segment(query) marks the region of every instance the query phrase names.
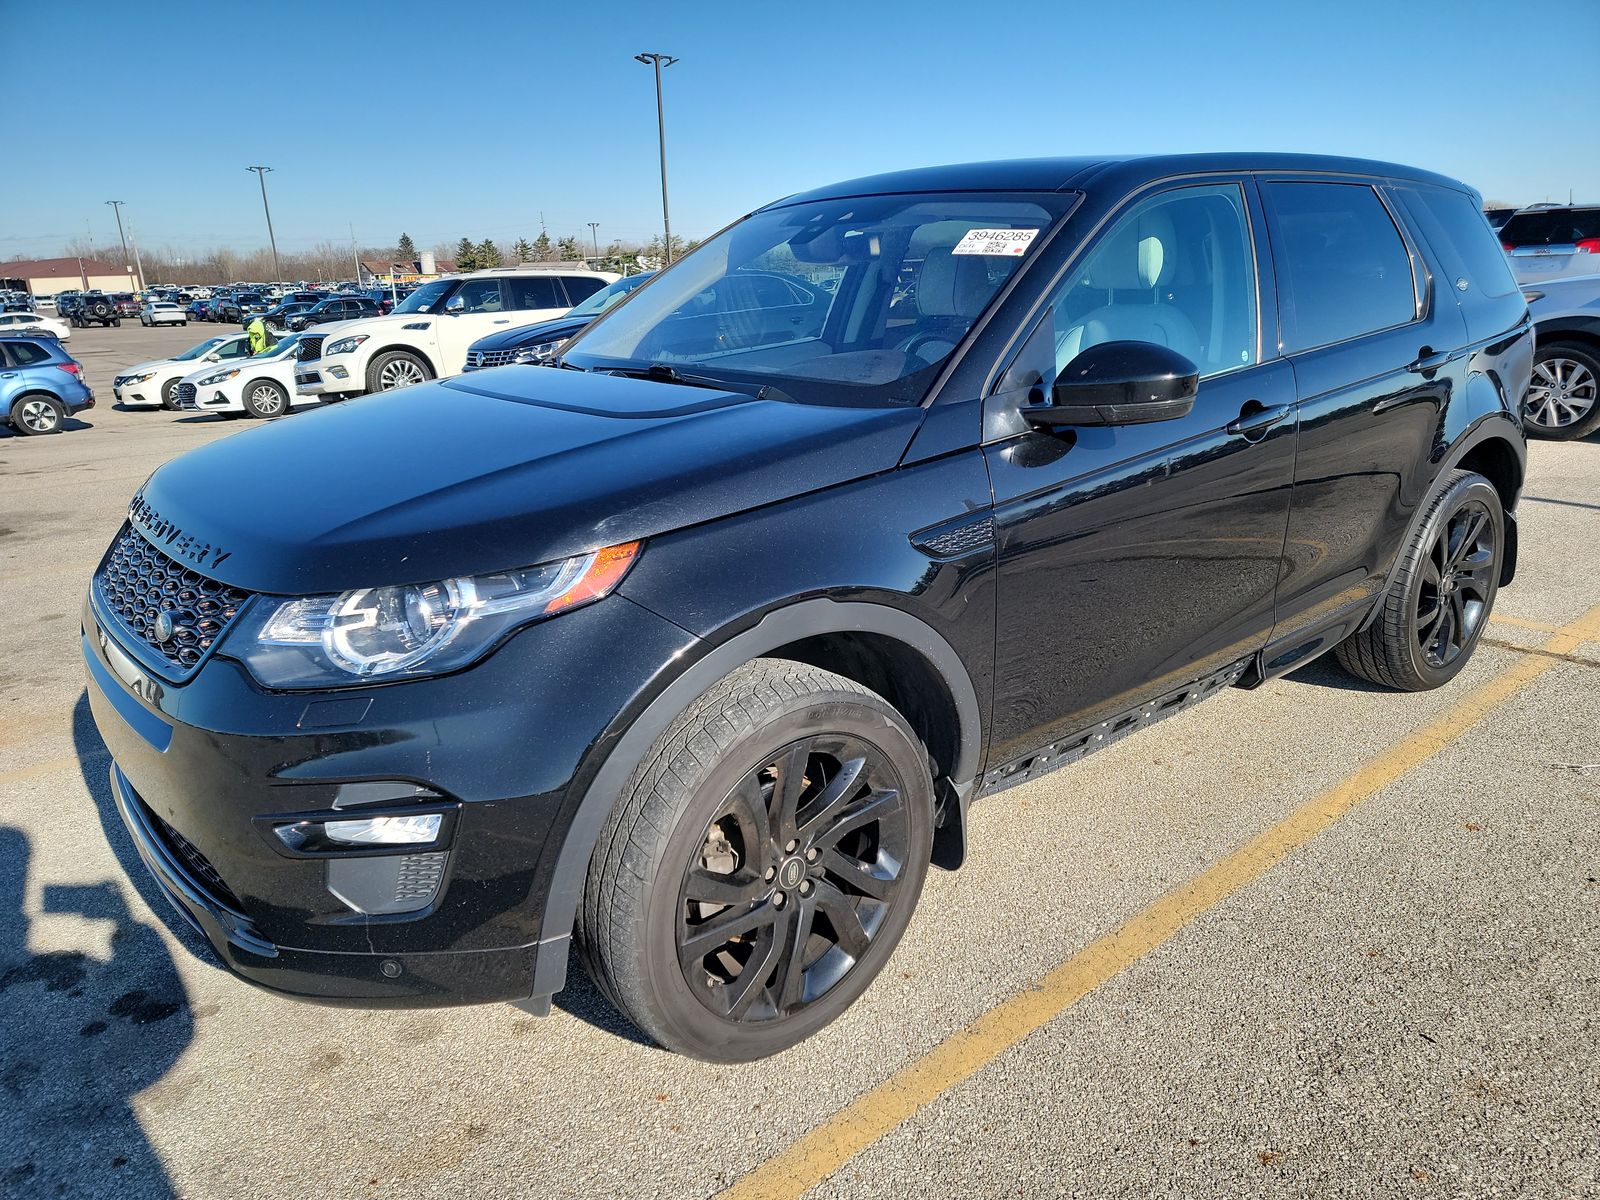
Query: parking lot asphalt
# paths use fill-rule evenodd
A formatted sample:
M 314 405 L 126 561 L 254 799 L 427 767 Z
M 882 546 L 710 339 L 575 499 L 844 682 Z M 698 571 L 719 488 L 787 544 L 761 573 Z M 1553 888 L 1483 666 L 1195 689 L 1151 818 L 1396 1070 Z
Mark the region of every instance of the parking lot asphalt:
M 578 974 L 547 1020 L 507 1007 L 381 1013 L 301 1006 L 249 988 L 225 975 L 146 883 L 109 802 L 106 753 L 88 716 L 76 641 L 82 593 L 134 490 L 161 461 L 254 423 L 111 407 L 110 376 L 136 361 L 183 348 L 219 326 L 150 331 L 131 325 L 73 335 L 99 405 L 55 438 L 0 437 L 0 1021 L 0 1195 L 703 1196 L 1257 1196 L 1580 1197 L 1600 1194 L 1600 720 L 1600 440 L 1531 446 L 1520 569 L 1473 664 L 1447 689 L 1413 696 L 1376 691 L 1323 660 L 1253 692 L 1232 691 L 1081 763 L 974 807 L 968 865 L 932 875 L 906 940 L 871 992 L 846 1016 L 792 1052 L 748 1067 L 707 1067 L 641 1043 Z

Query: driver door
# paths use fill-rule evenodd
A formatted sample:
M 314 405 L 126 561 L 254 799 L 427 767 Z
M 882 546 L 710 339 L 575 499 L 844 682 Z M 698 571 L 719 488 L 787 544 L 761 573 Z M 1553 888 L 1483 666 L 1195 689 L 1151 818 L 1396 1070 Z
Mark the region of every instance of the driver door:
M 504 291 L 505 280 L 497 277 L 467 279 L 446 303 L 443 314 L 434 324 L 437 331 L 440 375 L 445 376 L 459 374 L 465 364 L 467 351 L 471 344 L 490 333 L 509 327 L 519 314 L 511 312 Z
M 1195 364 L 1201 377 L 1196 402 L 1186 417 L 1140 424 L 1030 429 L 1016 414 L 984 448 L 994 490 L 998 567 L 997 647 L 990 766 L 1002 772 L 1047 746 L 1065 754 L 1080 734 L 1106 739 L 1140 719 L 1141 704 L 1226 668 L 1260 649 L 1271 631 L 1289 513 L 1296 435 L 1294 378 L 1286 362 L 1260 360 L 1277 336 L 1261 337 L 1262 268 L 1250 230 L 1261 227 L 1253 187 L 1241 179 L 1162 191 L 1138 201 L 1110 224 L 1061 285 L 989 404 L 1036 403 L 1082 349 L 1110 341 L 1155 342 L 1176 350 Z

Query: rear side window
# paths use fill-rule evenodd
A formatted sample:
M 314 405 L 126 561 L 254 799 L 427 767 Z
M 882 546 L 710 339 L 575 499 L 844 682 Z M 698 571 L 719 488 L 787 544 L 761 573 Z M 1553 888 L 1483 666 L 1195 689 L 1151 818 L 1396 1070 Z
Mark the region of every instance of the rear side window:
M 1600 239 L 1600 208 L 1572 208 L 1568 209 L 1539 209 L 1523 211 L 1513 215 L 1500 232 L 1500 240 L 1510 246 L 1543 245 L 1570 245 L 1590 239 Z
M 29 366 L 50 361 L 51 355 L 45 349 L 37 344 L 28 342 L 10 342 L 11 358 L 17 366 Z
M 573 305 L 578 304 L 606 286 L 606 282 L 602 279 L 572 276 L 567 276 L 562 281 L 568 298 Z
M 1272 223 L 1272 250 L 1277 272 L 1284 353 L 1293 353 L 1408 323 L 1418 316 L 1410 257 L 1393 219 L 1373 188 L 1367 185 L 1301 182 L 1268 182 L 1262 187 Z
M 553 276 L 534 276 L 530 277 L 510 277 L 507 281 L 512 298 L 511 308 L 518 310 L 561 309 L 569 306 L 565 294 L 561 289 L 561 281 Z
M 1504 253 L 1480 210 L 1465 194 L 1438 188 L 1404 188 L 1399 192 L 1408 210 L 1442 260 L 1452 284 L 1466 305 L 1478 297 L 1501 298 L 1519 294 L 1520 290 Z

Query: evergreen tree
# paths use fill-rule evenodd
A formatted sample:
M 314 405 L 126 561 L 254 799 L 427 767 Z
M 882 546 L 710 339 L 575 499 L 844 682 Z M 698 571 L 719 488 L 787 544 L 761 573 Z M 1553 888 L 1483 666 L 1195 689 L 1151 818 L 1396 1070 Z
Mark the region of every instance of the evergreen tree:
M 521 263 L 533 261 L 535 252 L 533 245 L 524 238 L 519 237 L 512 247 L 512 255 L 516 262 Z
M 557 244 L 559 258 L 564 261 L 575 261 L 583 259 L 584 255 L 583 250 L 578 246 L 576 236 L 566 236 L 558 239 Z
M 467 238 L 463 236 L 458 243 L 455 251 L 456 267 L 458 271 L 467 271 L 477 269 L 478 265 L 478 248 Z
M 500 267 L 503 263 L 503 255 L 497 244 L 491 238 L 485 238 L 476 249 L 477 266 L 481 268 Z
M 397 245 L 396 256 L 399 261 L 408 263 L 417 259 L 418 255 L 416 248 L 408 233 L 402 232 Z
M 551 242 L 546 232 L 542 229 L 540 234 L 534 243 L 535 257 L 537 261 L 548 261 L 551 254 Z

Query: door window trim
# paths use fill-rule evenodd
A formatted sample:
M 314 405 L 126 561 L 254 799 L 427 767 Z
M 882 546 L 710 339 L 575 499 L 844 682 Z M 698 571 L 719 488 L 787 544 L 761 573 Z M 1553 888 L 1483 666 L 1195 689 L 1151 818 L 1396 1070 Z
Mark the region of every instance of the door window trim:
M 1273 183 L 1318 183 L 1343 186 L 1366 186 L 1374 193 L 1399 234 L 1411 274 L 1414 316 L 1410 319 L 1375 329 L 1362 331 L 1333 341 L 1286 351 L 1282 346 L 1283 322 L 1278 320 L 1279 343 L 1275 357 L 1292 358 L 1426 323 L 1432 317 L 1434 275 L 1401 212 L 1389 180 L 1376 177 L 1327 175 L 1292 172 L 1260 172 L 1255 174 L 1258 185 Z M 1276 222 L 1266 186 L 1259 186 L 1269 248 L 1275 247 Z M 1277 264 L 1274 258 L 1275 278 Z
M 986 402 L 997 393 L 998 386 L 1036 330 L 1038 322 L 1045 315 L 1064 280 L 1102 243 L 1108 230 L 1114 227 L 1133 207 L 1156 195 L 1185 188 L 1234 184 L 1241 190 L 1255 278 L 1256 328 L 1256 362 L 1204 377 L 1214 378 L 1259 366 L 1283 356 L 1276 345 L 1269 346 L 1264 339 L 1264 280 L 1276 280 L 1275 264 L 1270 259 L 1270 241 L 1257 233 L 1256 225 L 1266 217 L 1259 200 L 1254 198 L 1253 178 L 1250 172 L 1228 171 L 1224 172 L 1199 172 L 1152 181 L 1128 194 L 1085 233 L 1071 253 L 1052 274 L 986 374 L 981 393 Z M 1271 309 L 1273 329 L 1279 329 L 1276 302 Z M 1267 248 L 1267 262 L 1263 265 L 1263 247 Z

